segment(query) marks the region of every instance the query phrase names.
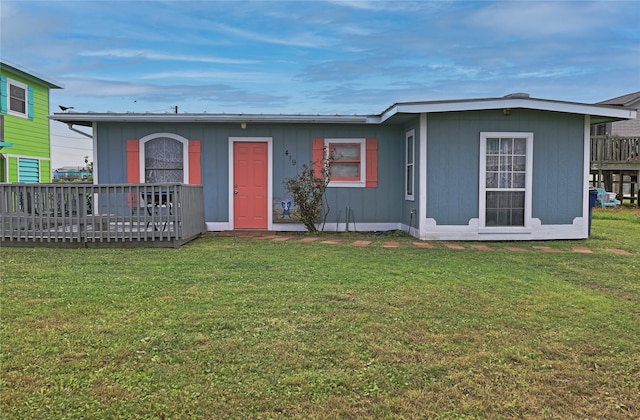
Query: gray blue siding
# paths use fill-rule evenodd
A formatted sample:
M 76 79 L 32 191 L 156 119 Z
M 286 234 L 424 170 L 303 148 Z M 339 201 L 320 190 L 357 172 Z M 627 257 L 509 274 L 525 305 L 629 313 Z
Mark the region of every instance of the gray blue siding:
M 403 197 L 402 190 L 397 187 L 403 180 L 402 162 L 399 156 L 401 145 L 398 127 L 386 127 L 367 125 L 276 124 L 249 124 L 243 131 L 238 124 L 177 123 L 173 124 L 125 123 L 99 123 L 97 131 L 99 163 L 97 167 L 100 184 L 127 182 L 126 140 L 142 138 L 150 134 L 166 132 L 176 134 L 191 140 L 201 140 L 202 177 L 204 186 L 205 220 L 209 222 L 225 222 L 229 220 L 229 162 L 228 137 L 271 137 L 273 142 L 273 197 L 281 197 L 286 195 L 283 184 L 285 178 L 294 175 L 303 163 L 310 163 L 312 153 L 312 138 L 378 138 L 378 188 L 330 188 L 326 196 L 331 208 L 327 223 L 345 222 L 345 208 L 351 209 L 351 221 L 356 223 L 383 223 L 396 222 L 401 218 Z M 296 159 L 297 165 L 293 165 L 291 159 Z
M 532 217 L 540 219 L 543 224 L 571 224 L 574 218 L 582 216 L 583 149 L 584 145 L 583 116 L 544 111 L 513 109 L 509 116 L 504 116 L 501 110 L 441 113 L 428 114 L 427 123 L 427 217 L 435 219 L 438 225 L 467 225 L 470 219 L 478 217 L 479 171 L 479 144 L 480 132 L 534 132 Z

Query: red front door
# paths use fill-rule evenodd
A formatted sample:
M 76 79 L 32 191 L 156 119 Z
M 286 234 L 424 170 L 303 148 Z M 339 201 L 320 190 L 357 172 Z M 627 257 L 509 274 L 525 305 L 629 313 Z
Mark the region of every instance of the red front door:
M 268 209 L 268 147 L 266 142 L 234 142 L 234 229 L 267 229 L 268 225 L 267 213 Z

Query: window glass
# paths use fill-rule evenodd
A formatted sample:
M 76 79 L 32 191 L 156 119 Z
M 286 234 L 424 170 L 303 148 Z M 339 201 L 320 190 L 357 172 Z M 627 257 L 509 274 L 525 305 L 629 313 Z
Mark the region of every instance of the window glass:
M 527 161 L 527 138 L 495 137 L 489 137 L 485 139 L 486 143 L 485 161 L 485 226 L 525 226 L 525 208 Z
M 359 168 L 357 163 L 345 163 L 334 161 L 331 165 L 331 176 L 334 178 L 359 178 Z
M 27 91 L 26 87 L 16 83 L 8 81 L 9 90 L 9 111 L 20 114 L 27 115 Z
M 366 138 L 324 138 L 324 156 L 328 160 L 330 177 L 328 187 L 344 187 L 349 188 L 354 187 L 358 188 L 367 187 L 367 171 L 371 169 L 367 160 L 370 157 L 366 148 L 367 142 Z M 371 163 L 375 166 L 375 160 Z
M 490 154 L 497 154 L 499 151 L 499 139 L 495 138 L 489 138 L 485 141 L 487 142 L 486 148 L 487 152 L 485 153 Z
M 333 156 L 333 161 L 360 161 L 360 144 L 331 144 L 331 148 Z
M 163 137 L 144 142 L 145 174 L 145 182 L 150 183 L 182 183 L 184 180 L 183 163 L 183 144 L 179 141 L 174 139 Z
M 406 185 L 405 194 L 405 198 L 409 199 L 413 199 L 414 187 L 414 153 L 415 145 L 414 130 L 408 132 L 406 136 L 406 170 L 405 187 Z
M 332 162 L 330 168 L 331 178 L 338 180 L 360 180 L 360 165 L 361 145 L 352 143 L 330 143 L 329 148 Z

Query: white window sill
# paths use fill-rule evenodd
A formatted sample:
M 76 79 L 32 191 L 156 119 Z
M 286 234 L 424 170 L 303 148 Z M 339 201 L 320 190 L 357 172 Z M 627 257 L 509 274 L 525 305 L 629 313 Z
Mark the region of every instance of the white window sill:
M 17 111 L 8 110 L 7 113 L 7 115 L 10 115 L 26 119 L 28 119 L 28 115 L 23 113 L 15 112 Z
M 363 188 L 366 186 L 365 182 L 361 181 L 330 181 L 328 185 L 329 188 L 337 188 L 344 187 L 355 188 Z

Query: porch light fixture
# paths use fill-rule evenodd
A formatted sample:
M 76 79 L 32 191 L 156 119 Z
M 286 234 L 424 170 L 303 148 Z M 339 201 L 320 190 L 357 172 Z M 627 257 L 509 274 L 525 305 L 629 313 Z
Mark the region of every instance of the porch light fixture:
M 242 129 L 246 129 L 247 125 L 247 123 L 245 122 L 241 122 L 240 125 Z
M 511 109 L 509 108 L 504 108 L 503 111 L 503 115 L 505 116 L 509 116 L 511 112 Z

